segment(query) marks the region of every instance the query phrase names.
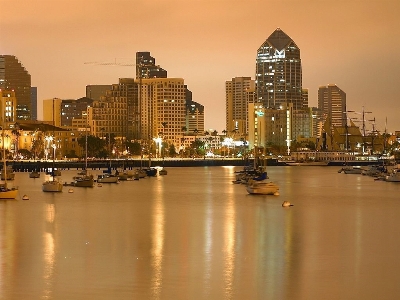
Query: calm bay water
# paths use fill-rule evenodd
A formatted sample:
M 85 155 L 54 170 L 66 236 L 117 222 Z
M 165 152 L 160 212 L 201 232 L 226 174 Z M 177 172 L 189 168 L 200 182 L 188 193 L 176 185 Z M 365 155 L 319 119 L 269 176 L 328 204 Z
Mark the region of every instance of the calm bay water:
M 40 191 L 43 178 L 30 179 L 27 173 L 17 173 L 14 183 L 20 187 L 20 196 L 27 194 L 30 200 L 0 201 L 0 299 L 97 299 L 329 299 L 399 299 L 400 292 L 400 184 L 375 181 L 369 176 L 337 174 L 338 167 L 269 167 L 269 177 L 280 185 L 280 196 L 248 196 L 244 186 L 232 184 L 236 167 L 198 167 L 194 168 L 168 168 L 168 175 L 88 188 L 74 188 L 71 194 L 66 186 L 63 193 L 51 194 Z M 63 171 L 62 179 L 70 181 L 77 171 Z M 285 199 L 295 205 L 287 209 L 281 206 Z

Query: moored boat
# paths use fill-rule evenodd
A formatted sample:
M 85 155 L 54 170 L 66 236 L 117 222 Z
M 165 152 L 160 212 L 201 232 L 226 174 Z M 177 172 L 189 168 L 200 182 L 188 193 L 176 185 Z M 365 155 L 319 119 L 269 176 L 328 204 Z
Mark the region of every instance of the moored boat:
M 42 185 L 42 191 L 45 192 L 62 192 L 63 187 L 63 183 L 59 180 L 54 177 L 56 176 L 52 176 L 52 179 L 46 180 Z
M 279 186 L 273 182 L 266 179 L 260 181 L 254 180 L 250 180 L 246 186 L 246 189 L 249 194 L 273 195 L 279 195 Z
M 386 176 L 385 180 L 389 182 L 400 182 L 400 169 L 396 169 L 398 168 L 394 169 Z
M 15 179 L 15 174 L 13 169 L 12 166 L 7 166 L 4 168 L 3 166 L 3 170 L 1 172 L 1 180 L 6 180 L 10 181 Z
M 93 175 L 79 175 L 73 177 L 74 181 L 73 182 L 73 186 L 78 187 L 93 187 L 94 185 L 94 179 Z
M 39 178 L 40 176 L 40 172 L 33 170 L 35 171 L 30 172 L 29 174 L 29 178 Z
M 339 173 L 342 172 L 345 174 L 360 174 L 362 173 L 362 169 L 360 167 L 356 167 L 348 166 L 347 167 L 343 167 L 342 169 L 338 171 Z
M 97 182 L 100 183 L 118 183 L 119 180 L 117 175 L 112 174 L 108 173 L 106 173 L 98 175 Z
M 163 169 L 159 170 L 159 175 L 167 175 L 167 170 L 165 168 L 161 168 Z

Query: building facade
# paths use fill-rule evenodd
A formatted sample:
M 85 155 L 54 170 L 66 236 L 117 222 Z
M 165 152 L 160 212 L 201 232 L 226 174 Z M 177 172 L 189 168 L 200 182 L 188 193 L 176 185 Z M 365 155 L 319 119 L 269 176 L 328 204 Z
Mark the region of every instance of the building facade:
M 200 132 L 200 133 L 204 132 L 204 106 L 194 101 L 186 101 L 186 126 L 189 132 Z
M 83 97 L 82 98 L 75 100 L 62 100 L 60 104 L 61 105 L 60 109 L 61 117 L 61 126 L 64 127 L 72 127 L 73 125 L 73 120 L 80 119 L 86 119 L 87 109 L 87 107 L 91 106 L 93 102 L 93 100 L 89 98 Z
M 244 136 L 248 131 L 248 107 L 249 103 L 253 103 L 254 101 L 255 81 L 248 77 L 235 77 L 230 81 L 226 81 L 225 84 L 226 100 L 225 98 L 226 106 L 226 130 L 230 133 L 234 132 L 239 134 L 240 136 Z
M 62 99 L 56 98 L 52 98 L 54 99 L 47 99 L 43 100 L 43 121 L 48 122 L 54 125 L 54 126 L 61 127 L 61 107 Z
M 10 123 L 15 122 L 16 122 L 16 115 L 17 101 L 15 93 L 15 91 L 11 91 L 3 90 L 0 89 L 0 126 L 6 128 L 8 128 Z
M 143 78 L 141 79 L 148 78 L 167 78 L 167 71 L 159 66 L 160 65 L 156 65 L 156 61 L 155 58 L 150 55 L 150 52 L 137 52 L 136 55 L 136 78 L 138 79 Z
M 140 107 L 141 123 L 141 139 L 149 141 L 161 135 L 164 140 L 175 145 L 175 148 L 178 149 L 180 145 L 180 139 L 182 135 L 182 128 L 186 126 L 186 112 L 185 89 L 184 80 L 181 78 L 153 78 L 151 79 L 141 79 L 141 103 Z
M 334 127 L 339 126 L 346 126 L 346 93 L 342 90 L 335 84 L 330 84 L 328 85 L 319 87 L 318 94 L 318 109 L 320 110 L 322 117 L 322 123 L 325 123 L 326 119 L 329 118 L 332 126 Z
M 15 91 L 15 96 L 17 100 L 16 115 L 16 120 L 31 120 L 31 76 L 19 60 L 15 56 L 9 55 L 0 55 L 0 90 L 11 91 Z
M 37 87 L 31 87 L 31 120 L 37 120 Z
M 105 96 L 107 91 L 111 89 L 111 85 L 87 85 L 86 88 L 86 97 L 91 99 L 94 100 L 98 101 L 103 97 Z

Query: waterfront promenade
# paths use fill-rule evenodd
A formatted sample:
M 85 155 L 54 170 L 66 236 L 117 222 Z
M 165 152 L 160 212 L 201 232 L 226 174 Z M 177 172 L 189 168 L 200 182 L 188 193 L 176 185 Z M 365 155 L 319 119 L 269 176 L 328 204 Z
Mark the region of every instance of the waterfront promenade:
M 205 158 L 167 158 L 163 160 L 160 158 L 150 160 L 150 166 L 153 167 L 159 166 L 170 167 L 187 167 L 210 166 L 240 166 L 251 165 L 255 162 L 252 160 L 245 160 L 238 158 L 221 158 L 215 159 Z M 97 169 L 103 169 L 107 168 L 111 165 L 112 169 L 124 168 L 125 169 L 132 169 L 140 167 L 149 167 L 149 159 L 114 159 L 112 160 L 88 160 L 88 169 L 96 170 Z M 33 170 L 43 171 L 47 170 L 53 166 L 53 162 L 51 160 L 31 161 L 8 161 L 6 165 L 11 165 L 14 171 L 25 172 L 29 172 Z M 64 160 L 59 160 L 54 162 L 55 168 L 64 170 L 83 169 L 85 166 L 85 160 L 74 161 Z M 285 165 L 286 164 L 275 159 L 267 159 L 267 166 Z

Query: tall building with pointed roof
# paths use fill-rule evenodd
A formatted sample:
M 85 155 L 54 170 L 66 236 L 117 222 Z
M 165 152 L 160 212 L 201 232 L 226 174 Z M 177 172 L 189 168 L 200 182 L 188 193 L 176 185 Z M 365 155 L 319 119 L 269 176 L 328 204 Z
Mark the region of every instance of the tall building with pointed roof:
M 264 108 L 279 108 L 281 105 L 293 103 L 293 110 L 304 109 L 304 104 L 302 94 L 302 70 L 300 54 L 300 49 L 290 37 L 278 27 L 259 48 L 257 51 L 256 66 L 256 101 L 263 104 Z

